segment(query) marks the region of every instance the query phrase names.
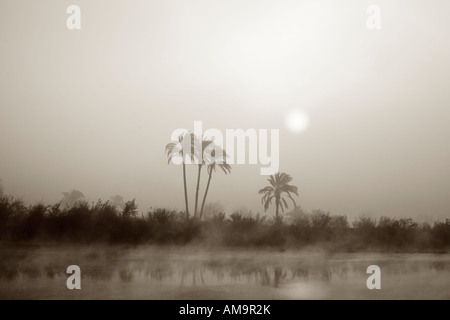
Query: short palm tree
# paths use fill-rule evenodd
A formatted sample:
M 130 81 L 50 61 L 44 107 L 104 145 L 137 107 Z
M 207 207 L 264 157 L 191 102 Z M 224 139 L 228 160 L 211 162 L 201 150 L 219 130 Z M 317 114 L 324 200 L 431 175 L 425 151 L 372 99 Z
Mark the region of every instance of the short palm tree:
M 266 186 L 265 188 L 259 190 L 259 194 L 263 194 L 262 201 L 262 205 L 263 203 L 265 212 L 271 204 L 273 199 L 275 199 L 276 212 L 275 217 L 278 222 L 279 220 L 279 207 L 284 213 L 284 208 L 288 207 L 286 199 L 282 196 L 286 195 L 290 199 L 291 199 L 295 208 L 296 204 L 291 194 L 298 196 L 298 191 L 297 187 L 289 184 L 292 180 L 291 176 L 285 173 L 276 173 L 275 175 L 271 175 L 269 179 L 270 186 Z

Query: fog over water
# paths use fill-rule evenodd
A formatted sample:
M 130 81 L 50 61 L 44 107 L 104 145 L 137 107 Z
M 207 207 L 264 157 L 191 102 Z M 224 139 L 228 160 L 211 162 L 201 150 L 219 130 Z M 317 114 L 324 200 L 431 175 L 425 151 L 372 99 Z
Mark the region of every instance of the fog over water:
M 46 246 L 39 248 L 0 248 L 0 256 L 8 261 L 7 265 L 0 264 L 0 298 L 17 299 L 450 299 L 450 269 L 449 255 L 423 254 L 385 254 L 351 253 L 329 254 L 317 248 L 313 250 L 279 252 L 272 250 L 246 250 L 155 247 L 122 248 L 101 246 L 89 247 L 65 246 L 61 247 Z M 65 284 L 68 277 L 64 270 L 75 261 L 81 267 L 81 290 L 67 290 Z M 381 267 L 381 290 L 367 290 L 366 281 L 369 276 L 366 272 L 368 266 L 375 264 Z

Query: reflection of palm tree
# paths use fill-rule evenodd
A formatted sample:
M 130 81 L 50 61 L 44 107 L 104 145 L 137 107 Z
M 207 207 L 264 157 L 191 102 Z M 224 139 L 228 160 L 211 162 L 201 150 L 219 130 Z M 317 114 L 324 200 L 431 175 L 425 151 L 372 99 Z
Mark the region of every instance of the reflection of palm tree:
M 60 203 L 65 206 L 73 207 L 74 206 L 81 201 L 84 200 L 84 196 L 83 193 L 77 190 L 73 190 L 70 192 L 64 192 L 62 193 L 64 197 L 63 198 Z
M 259 190 L 259 194 L 265 194 L 262 198 L 262 202 L 264 206 L 264 210 L 266 211 L 274 198 L 275 199 L 276 211 L 276 215 L 275 215 L 277 222 L 279 219 L 279 209 L 280 207 L 284 213 L 284 208 L 288 207 L 286 200 L 283 198 L 283 194 L 285 194 L 291 199 L 294 204 L 294 208 L 296 205 L 295 201 L 290 194 L 292 193 L 298 196 L 298 191 L 297 187 L 289 184 L 292 180 L 291 176 L 285 173 L 276 173 L 275 175 L 271 175 L 268 181 L 270 182 L 270 186 L 266 186 L 265 188 Z
M 190 157 L 191 162 L 194 158 L 194 135 L 191 133 L 187 133 L 179 135 L 178 141 L 179 140 L 178 144 L 173 142 L 166 145 L 166 152 L 168 159 L 168 163 L 170 163 L 172 159 L 175 155 L 182 158 L 183 178 L 184 188 L 185 204 L 186 216 L 189 217 L 189 210 L 187 190 L 186 175 L 186 167 L 185 162 L 187 156 L 191 156 Z M 182 146 L 180 149 L 179 147 L 186 139 L 190 140 L 191 151 L 189 155 L 184 153 Z
M 212 158 L 209 162 L 210 164 L 207 165 L 208 179 L 207 185 L 205 191 L 202 203 L 200 212 L 199 219 L 201 219 L 203 214 L 206 198 L 208 193 L 212 175 L 216 168 L 216 164 L 225 174 L 231 173 L 231 166 L 225 162 L 228 156 L 224 150 L 212 142 L 207 148 L 213 148 L 212 152 L 210 153 Z M 216 163 L 215 156 L 217 154 L 222 154 L 222 157 L 219 162 Z

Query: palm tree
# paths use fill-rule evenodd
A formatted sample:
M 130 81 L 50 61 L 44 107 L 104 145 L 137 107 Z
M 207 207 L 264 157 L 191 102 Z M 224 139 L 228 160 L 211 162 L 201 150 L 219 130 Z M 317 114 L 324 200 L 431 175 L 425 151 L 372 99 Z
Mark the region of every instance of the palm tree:
M 258 194 L 263 194 L 262 201 L 263 206 L 264 204 L 264 209 L 266 212 L 273 199 L 275 199 L 276 211 L 275 217 L 278 222 L 279 220 L 279 207 L 284 213 L 284 208 L 288 207 L 286 200 L 282 195 L 286 194 L 290 200 L 291 199 L 295 208 L 296 204 L 295 201 L 290 194 L 292 193 L 298 196 L 298 191 L 297 187 L 289 184 L 292 180 L 291 176 L 285 173 L 276 173 L 275 175 L 271 175 L 269 179 L 270 186 L 266 186 L 265 188 L 259 190 Z
M 194 155 L 198 158 L 197 164 L 198 168 L 197 181 L 196 187 L 195 204 L 194 215 L 195 219 L 197 216 L 198 210 L 198 201 L 199 191 L 201 176 L 201 171 L 203 167 L 206 163 L 204 155 L 205 155 L 205 152 L 206 148 L 213 142 L 210 140 L 204 140 L 201 138 L 201 147 L 202 145 L 201 152 L 201 162 L 200 159 L 200 154 L 197 154 L 201 151 L 199 150 L 195 150 L 198 152 Z
M 182 159 L 183 178 L 184 188 L 185 205 L 186 215 L 189 219 L 189 213 L 188 196 L 187 192 L 186 173 L 186 157 L 189 156 L 191 161 L 194 159 L 194 134 L 186 132 L 186 133 L 180 135 L 178 139 L 178 143 L 172 142 L 167 144 L 165 149 L 168 159 L 168 165 L 171 161 L 174 155 L 176 155 L 183 158 Z M 186 138 L 190 139 L 191 151 L 189 155 L 184 153 L 182 148 L 178 149 L 178 145 L 183 143 Z
M 212 174 L 216 169 L 216 165 L 226 174 L 231 173 L 231 167 L 230 165 L 226 163 L 226 159 L 228 156 L 225 151 L 218 146 L 214 144 L 213 146 L 209 144 L 209 147 L 213 147 L 214 149 L 211 153 L 211 157 L 214 158 L 217 151 L 218 154 L 222 153 L 222 159 L 221 163 L 216 163 L 216 160 L 211 163 L 207 165 L 207 171 L 209 175 L 207 184 L 203 198 L 202 204 L 200 212 L 199 219 L 201 220 L 204 210 L 205 203 L 206 199 L 209 189 L 212 176 Z

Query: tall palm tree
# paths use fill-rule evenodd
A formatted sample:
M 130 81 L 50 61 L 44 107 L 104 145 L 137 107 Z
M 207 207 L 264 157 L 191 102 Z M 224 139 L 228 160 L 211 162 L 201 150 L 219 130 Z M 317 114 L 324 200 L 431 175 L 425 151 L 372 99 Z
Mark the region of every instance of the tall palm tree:
M 217 163 L 213 160 L 210 164 L 207 164 L 208 180 L 203 199 L 199 217 L 200 221 L 203 215 L 206 199 L 209 189 L 212 176 L 212 173 L 215 172 L 217 166 L 226 174 L 231 173 L 231 167 L 230 165 L 226 163 L 226 159 L 228 156 L 224 150 L 218 146 L 214 144 L 214 146 L 210 145 L 208 146 L 214 148 L 212 152 L 211 153 L 212 158 L 214 158 L 217 151 L 218 154 L 222 153 L 222 159 L 221 163 Z
M 279 207 L 284 213 L 284 208 L 288 207 L 284 194 L 290 199 L 291 199 L 295 208 L 296 204 L 295 201 L 292 197 L 291 193 L 292 193 L 298 196 L 298 191 L 297 187 L 289 184 L 292 180 L 291 176 L 285 173 L 276 173 L 275 175 L 271 175 L 269 179 L 270 186 L 266 186 L 265 188 L 259 190 L 258 194 L 263 194 L 262 201 L 263 206 L 264 204 L 264 209 L 266 212 L 273 199 L 275 199 L 276 212 L 275 216 L 277 221 L 279 221 Z
M 202 146 L 201 150 L 196 150 L 195 157 L 197 157 L 197 164 L 198 168 L 197 181 L 196 189 L 195 202 L 194 216 L 196 219 L 198 212 L 198 201 L 199 191 L 201 176 L 201 171 L 203 167 L 206 163 L 205 155 L 205 151 L 212 142 L 211 140 L 205 140 L 201 138 L 198 139 L 201 139 L 201 146 Z M 200 156 L 199 152 L 201 152 L 201 157 Z
M 195 137 L 194 134 L 186 132 L 186 133 L 180 135 L 178 139 L 178 143 L 172 142 L 167 144 L 165 149 L 168 159 L 168 165 L 171 161 L 174 155 L 182 157 L 183 181 L 184 185 L 185 206 L 186 214 L 187 218 L 189 218 L 189 209 L 187 189 L 186 174 L 186 157 L 189 156 L 192 162 L 194 158 L 194 141 Z M 189 155 L 183 151 L 183 148 L 179 148 L 178 146 L 183 143 L 186 138 L 190 138 L 190 145 L 191 149 Z

